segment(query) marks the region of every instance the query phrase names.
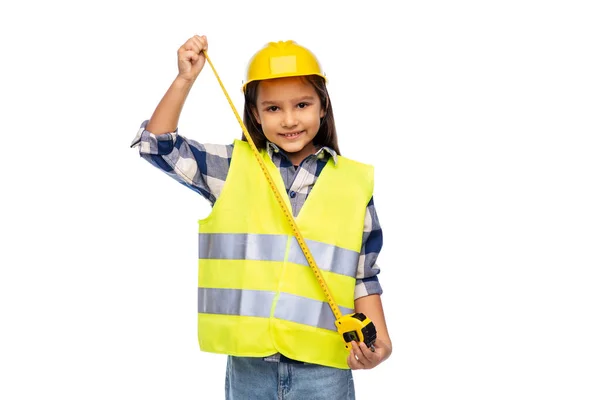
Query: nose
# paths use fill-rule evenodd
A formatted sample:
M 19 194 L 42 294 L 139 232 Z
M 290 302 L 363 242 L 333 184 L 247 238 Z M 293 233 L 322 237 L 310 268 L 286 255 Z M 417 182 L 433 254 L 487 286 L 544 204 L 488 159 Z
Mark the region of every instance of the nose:
M 286 128 L 290 128 L 296 126 L 298 123 L 297 117 L 293 111 L 287 111 L 283 114 L 281 122 L 281 127 Z

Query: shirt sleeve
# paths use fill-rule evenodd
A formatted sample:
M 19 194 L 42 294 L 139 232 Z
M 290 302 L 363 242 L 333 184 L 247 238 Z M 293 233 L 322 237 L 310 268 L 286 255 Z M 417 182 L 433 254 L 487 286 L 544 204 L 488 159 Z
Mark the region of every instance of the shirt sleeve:
M 174 132 L 156 135 L 146 130 L 148 119 L 142 123 L 130 147 L 138 147 L 140 156 L 144 159 L 170 176 L 180 183 L 195 191 L 214 204 L 220 193 L 228 173 L 234 145 L 202 144 L 178 134 L 177 128 Z
M 372 197 L 366 209 L 363 236 L 363 240 L 356 277 L 355 295 L 354 296 L 355 300 L 361 297 L 376 294 L 382 294 L 382 289 L 377 276 L 380 271 L 379 267 L 376 262 L 378 256 L 382 248 L 383 242 L 382 231 L 375 208 L 373 199 Z

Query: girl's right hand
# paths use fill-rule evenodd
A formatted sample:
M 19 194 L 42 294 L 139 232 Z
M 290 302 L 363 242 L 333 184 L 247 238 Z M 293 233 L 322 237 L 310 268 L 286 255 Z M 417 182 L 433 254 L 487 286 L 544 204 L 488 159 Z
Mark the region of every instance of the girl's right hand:
M 206 36 L 201 36 L 195 35 L 186 41 L 178 50 L 178 70 L 179 68 L 178 78 L 183 79 L 191 83 L 193 83 L 201 71 L 205 63 L 205 57 L 202 50 L 208 50 L 208 45 Z

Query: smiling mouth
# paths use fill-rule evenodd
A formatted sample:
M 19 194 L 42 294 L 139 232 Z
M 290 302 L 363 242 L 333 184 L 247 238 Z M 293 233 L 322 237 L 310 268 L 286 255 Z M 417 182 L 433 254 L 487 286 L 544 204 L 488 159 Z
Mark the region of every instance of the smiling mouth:
M 295 131 L 297 132 L 284 133 L 280 133 L 279 135 L 289 139 L 292 139 L 297 137 L 301 135 L 304 131 Z

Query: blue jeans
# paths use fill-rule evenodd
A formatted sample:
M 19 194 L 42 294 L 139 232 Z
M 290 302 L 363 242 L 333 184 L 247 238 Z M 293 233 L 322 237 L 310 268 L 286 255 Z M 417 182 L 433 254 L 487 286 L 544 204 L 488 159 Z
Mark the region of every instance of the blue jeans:
M 276 362 L 265 361 L 261 358 L 238 357 L 228 356 L 226 378 L 226 400 L 355 400 L 354 385 L 351 370 L 338 369 L 319 365 L 284 361 Z

